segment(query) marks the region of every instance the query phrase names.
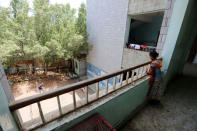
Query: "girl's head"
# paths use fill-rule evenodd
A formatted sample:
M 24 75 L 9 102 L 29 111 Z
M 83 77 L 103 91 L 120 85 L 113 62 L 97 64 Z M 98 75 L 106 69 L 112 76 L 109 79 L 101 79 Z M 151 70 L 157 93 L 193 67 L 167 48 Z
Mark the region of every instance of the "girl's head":
M 159 57 L 159 52 L 158 54 L 155 50 L 151 51 L 150 51 L 149 55 L 152 60 L 157 59 L 158 55 Z

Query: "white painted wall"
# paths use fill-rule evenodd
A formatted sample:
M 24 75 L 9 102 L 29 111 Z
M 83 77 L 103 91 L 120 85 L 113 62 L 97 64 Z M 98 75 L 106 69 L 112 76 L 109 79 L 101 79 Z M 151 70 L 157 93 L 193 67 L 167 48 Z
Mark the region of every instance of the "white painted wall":
M 128 14 L 131 15 L 141 14 L 145 13 L 152 12 L 164 11 L 167 5 L 167 1 L 169 0 L 129 0 L 129 7 Z
M 87 0 L 87 29 L 89 36 L 89 43 L 93 45 L 93 49 L 89 53 L 87 61 L 92 64 L 101 69 L 107 72 L 112 72 L 121 69 L 122 57 L 125 38 L 126 26 L 127 21 L 128 5 L 128 1 L 130 0 Z
M 146 62 L 150 61 L 149 52 L 142 51 L 131 49 L 126 48 L 124 49 L 123 58 L 122 67 L 125 68 L 133 67 L 138 65 L 141 64 L 145 63 Z

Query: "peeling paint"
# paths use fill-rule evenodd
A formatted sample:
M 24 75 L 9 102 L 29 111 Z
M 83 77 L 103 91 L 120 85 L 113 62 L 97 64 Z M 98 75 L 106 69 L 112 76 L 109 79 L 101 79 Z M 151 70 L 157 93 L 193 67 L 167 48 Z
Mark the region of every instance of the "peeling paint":
M 2 114 L 4 115 L 0 115 L 0 123 L 2 127 L 3 131 L 7 131 L 13 128 L 13 126 L 9 117 L 7 114 Z

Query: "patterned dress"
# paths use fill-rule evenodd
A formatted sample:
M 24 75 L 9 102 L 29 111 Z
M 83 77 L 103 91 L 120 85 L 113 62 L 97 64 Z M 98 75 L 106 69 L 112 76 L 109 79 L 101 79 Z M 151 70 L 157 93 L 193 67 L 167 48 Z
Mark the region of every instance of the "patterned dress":
M 161 86 L 162 79 L 161 75 L 161 71 L 160 69 L 162 66 L 162 62 L 159 60 L 153 60 L 151 63 L 149 71 L 149 73 L 148 73 L 150 77 L 149 86 L 150 84 L 149 98 L 151 99 L 155 99 L 160 100 L 161 97 L 163 93 Z

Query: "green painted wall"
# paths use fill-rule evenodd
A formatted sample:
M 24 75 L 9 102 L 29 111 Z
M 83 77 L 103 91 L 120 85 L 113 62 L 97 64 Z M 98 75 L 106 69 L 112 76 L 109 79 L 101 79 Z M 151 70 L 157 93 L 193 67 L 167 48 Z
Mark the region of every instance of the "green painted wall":
M 163 69 L 166 74 L 165 75 L 164 84 L 165 88 L 166 86 L 176 75 L 181 74 L 185 63 L 187 59 L 193 43 L 194 41 L 195 36 L 197 33 L 197 14 L 196 16 L 197 8 L 197 1 L 195 0 L 186 0 L 182 1 L 176 0 L 174 8 L 170 25 L 163 52 Z
M 117 128 L 118 128 L 123 124 L 124 124 L 126 119 L 127 121 L 133 114 L 133 112 L 134 110 L 145 102 L 147 93 L 149 88 L 148 83 L 148 79 L 140 84 L 134 87 L 128 91 L 111 100 L 95 109 L 76 119 L 57 129 L 55 130 L 60 131 L 62 131 L 70 129 L 70 128 L 86 119 L 92 115 L 96 113 L 98 113 L 102 115 L 111 125 Z
M 141 42 L 156 43 L 157 41 L 161 26 L 163 18 L 163 16 L 155 16 L 152 18 L 152 22 L 150 23 L 144 23 L 144 22 L 133 30 L 131 34 L 134 37 L 136 41 Z
M 0 84 L 0 124 L 3 129 L 3 130 L 8 131 L 18 131 L 18 129 L 12 116 L 10 112 L 8 107 L 8 103 L 7 98 L 1 85 L 1 82 Z

